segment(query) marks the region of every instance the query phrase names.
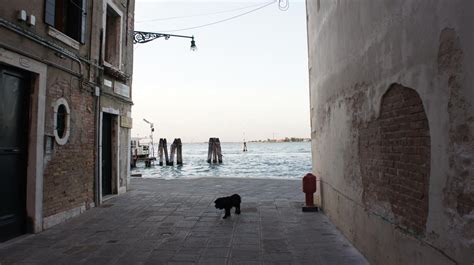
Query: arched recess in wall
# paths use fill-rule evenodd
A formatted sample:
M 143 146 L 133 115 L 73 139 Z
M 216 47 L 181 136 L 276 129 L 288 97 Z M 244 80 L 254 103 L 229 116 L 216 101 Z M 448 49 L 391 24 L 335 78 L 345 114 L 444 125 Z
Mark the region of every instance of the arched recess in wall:
M 54 134 L 57 144 L 62 145 L 66 144 L 69 137 L 70 131 L 70 110 L 69 106 L 67 102 L 64 98 L 60 98 L 55 102 L 54 106 Z
M 428 121 L 421 98 L 416 91 L 398 84 L 392 84 L 382 97 L 379 117 L 375 120 L 370 122 L 360 131 L 359 146 L 363 187 L 363 201 L 367 208 L 380 213 L 402 227 L 418 235 L 425 233 L 429 206 L 430 152 L 430 134 Z

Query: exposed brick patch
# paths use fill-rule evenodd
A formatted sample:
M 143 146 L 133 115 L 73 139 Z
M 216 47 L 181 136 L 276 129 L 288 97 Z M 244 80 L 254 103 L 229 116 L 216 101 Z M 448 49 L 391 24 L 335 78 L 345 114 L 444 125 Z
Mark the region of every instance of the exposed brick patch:
M 381 107 L 379 118 L 370 123 L 360 131 L 359 146 L 363 188 L 363 200 L 368 208 L 381 208 L 401 225 L 418 234 L 424 233 L 428 214 L 428 201 L 430 166 L 430 136 L 428 122 L 421 99 L 415 90 L 394 83 L 382 98 Z
M 72 80 L 68 77 L 61 78 L 61 73 L 57 71 L 56 79 L 48 80 L 47 98 L 48 102 L 55 102 L 58 98 L 63 97 L 67 100 L 70 107 L 71 123 L 70 136 L 67 143 L 63 146 L 55 144 L 53 153 L 44 170 L 43 199 L 43 215 L 46 217 L 81 206 L 85 204 L 87 208 L 89 203 L 93 202 L 94 168 L 95 154 L 94 150 L 95 134 L 95 128 L 94 105 L 93 97 L 90 93 L 80 90 L 78 86 L 78 80 Z M 51 135 L 53 128 L 53 114 L 52 107 L 46 113 L 46 129 Z M 51 72 L 56 71 L 51 68 Z

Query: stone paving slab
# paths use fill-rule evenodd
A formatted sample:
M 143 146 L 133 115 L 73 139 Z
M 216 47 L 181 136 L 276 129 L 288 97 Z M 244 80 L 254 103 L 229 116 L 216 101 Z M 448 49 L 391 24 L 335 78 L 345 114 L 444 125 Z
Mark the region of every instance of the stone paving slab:
M 38 234 L 25 236 L 0 244 L 0 264 L 204 264 L 322 264 L 368 264 L 367 260 L 346 240 L 323 213 L 303 213 L 301 209 L 304 196 L 301 192 L 301 182 L 294 180 L 210 178 L 167 180 L 132 178 L 131 183 L 131 190 L 125 194 L 109 199 L 100 207 L 92 209 L 78 217 Z M 223 211 L 215 209 L 213 201 L 218 197 L 231 195 L 236 193 L 242 196 L 241 215 L 235 215 L 233 211 L 231 218 L 222 220 Z

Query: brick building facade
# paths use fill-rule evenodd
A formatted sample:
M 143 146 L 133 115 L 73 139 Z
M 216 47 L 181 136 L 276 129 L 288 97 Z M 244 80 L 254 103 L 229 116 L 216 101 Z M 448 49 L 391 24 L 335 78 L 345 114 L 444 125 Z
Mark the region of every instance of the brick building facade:
M 112 195 L 127 191 L 129 178 L 131 113 L 131 85 L 133 53 L 133 26 L 134 0 L 105 0 L 101 1 L 83 0 L 26 0 L 14 1 L 0 0 L 0 59 L 0 139 L 0 172 L 4 172 L 0 179 L 0 242 L 25 233 L 41 231 L 81 213 L 90 208 L 98 205 Z

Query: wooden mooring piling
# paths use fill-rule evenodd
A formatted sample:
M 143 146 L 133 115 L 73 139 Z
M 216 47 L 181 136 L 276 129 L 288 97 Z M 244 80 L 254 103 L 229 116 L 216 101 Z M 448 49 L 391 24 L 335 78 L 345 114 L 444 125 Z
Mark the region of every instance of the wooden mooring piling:
M 176 152 L 176 163 L 177 165 L 181 165 L 183 164 L 182 157 L 182 143 L 180 138 L 176 138 L 171 145 L 170 150 L 170 157 L 168 166 L 169 165 L 173 165 L 174 161 L 174 156 Z
M 159 165 L 162 166 L 163 166 L 163 156 L 165 157 L 165 161 L 167 166 L 169 163 L 168 153 L 167 144 L 167 140 L 164 138 L 160 138 L 159 143 L 159 148 L 158 146 L 159 152 L 158 150 L 159 158 Z
M 170 147 L 170 153 L 168 154 L 167 142 L 166 138 L 160 138 L 159 141 L 158 151 L 159 161 L 159 166 L 167 165 L 168 166 L 174 166 L 174 158 L 176 153 L 176 165 L 183 165 L 182 148 L 182 142 L 180 138 L 175 138 L 173 142 Z M 220 164 L 223 163 L 221 146 L 219 138 L 210 138 L 209 141 L 208 153 L 207 162 L 210 163 Z M 143 159 L 146 167 L 152 167 L 153 161 L 157 159 L 154 157 L 150 157 Z M 132 155 L 133 161 L 131 166 L 135 168 L 138 157 L 136 153 Z
M 182 143 L 180 138 L 176 138 L 173 142 L 170 147 L 170 154 L 168 157 L 167 140 L 163 138 L 161 138 L 159 142 L 159 165 L 162 166 L 164 165 L 163 160 L 163 156 L 165 160 L 165 165 L 170 166 L 174 165 L 174 157 L 176 153 L 176 163 L 177 165 L 181 165 L 183 164 L 182 153 Z
M 210 163 L 211 163 L 211 159 L 213 163 L 222 163 L 222 154 L 220 142 L 219 138 L 210 138 L 209 140 L 208 155 L 207 162 Z

